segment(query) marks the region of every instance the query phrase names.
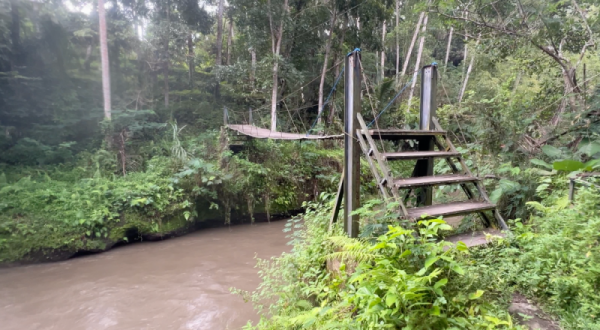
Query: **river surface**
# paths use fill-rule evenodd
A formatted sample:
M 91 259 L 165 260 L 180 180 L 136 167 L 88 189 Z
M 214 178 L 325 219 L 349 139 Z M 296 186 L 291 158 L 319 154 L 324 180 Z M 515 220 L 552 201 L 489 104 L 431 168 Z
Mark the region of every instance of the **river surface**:
M 254 290 L 259 283 L 254 256 L 268 258 L 290 250 L 282 230 L 286 221 L 203 230 L 181 237 L 163 241 L 133 244 L 117 248 L 104 253 L 77 258 L 57 263 L 33 265 L 0 270 L 0 330 L 25 330 L 48 329 L 64 330 L 77 329 L 93 330 L 108 329 L 195 329 L 202 330 L 239 329 L 250 320 L 256 322 L 258 318 L 250 303 L 245 303 L 241 297 L 230 293 L 229 288 L 233 286 L 245 290 Z

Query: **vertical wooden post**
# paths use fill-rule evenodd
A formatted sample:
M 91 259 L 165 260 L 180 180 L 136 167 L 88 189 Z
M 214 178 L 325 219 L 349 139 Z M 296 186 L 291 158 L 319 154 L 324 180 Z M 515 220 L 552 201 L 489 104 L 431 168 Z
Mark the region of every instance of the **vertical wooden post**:
M 227 108 L 225 107 L 223 107 L 223 112 L 224 126 L 227 126 L 228 124 L 228 117 Z
M 437 65 L 429 65 L 422 68 L 420 103 L 420 130 L 434 130 L 433 118 L 435 115 L 437 103 L 436 95 L 437 85 Z M 416 166 L 414 173 L 415 176 L 433 176 L 434 158 L 418 160 Z M 418 198 L 419 205 L 432 205 L 433 192 L 432 187 L 423 187 Z M 432 151 L 434 148 L 434 137 L 427 137 L 419 140 L 419 145 L 418 150 L 423 151 Z
M 344 218 L 344 228 L 349 237 L 358 237 L 359 225 L 359 215 L 351 215 L 360 205 L 360 145 L 355 137 L 358 126 L 357 113 L 360 113 L 361 102 L 360 98 L 361 90 L 360 57 L 359 50 L 355 50 L 346 56 L 345 69 L 345 86 L 344 143 L 345 148 L 344 159 L 344 195 L 345 199 Z
M 253 125 L 253 116 L 252 109 L 253 108 L 249 107 L 249 125 Z

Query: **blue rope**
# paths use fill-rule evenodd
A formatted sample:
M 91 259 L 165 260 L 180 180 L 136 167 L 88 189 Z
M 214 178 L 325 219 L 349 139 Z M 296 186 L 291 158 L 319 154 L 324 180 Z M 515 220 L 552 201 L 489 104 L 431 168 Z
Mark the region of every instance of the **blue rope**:
M 327 105 L 333 93 L 336 89 L 337 84 L 339 83 L 340 79 L 343 74 L 345 67 L 344 67 L 336 79 L 334 84 L 327 98 L 319 112 L 317 117 L 313 123 L 310 129 L 307 131 L 306 136 L 309 136 L 310 133 L 313 129 L 321 116 L 325 106 Z
M 414 75 L 407 83 L 394 97 L 384 108 L 367 126 L 368 127 L 369 127 L 387 110 L 402 93 L 412 82 L 414 78 Z M 437 66 L 437 62 L 432 62 L 431 65 L 433 66 Z M 417 75 L 421 72 L 419 71 L 418 70 Z
M 412 77 L 407 83 L 394 97 L 384 108 L 367 126 L 368 127 L 369 127 L 386 111 L 402 93 L 411 83 L 412 83 L 413 79 Z
M 352 53 L 357 52 L 361 52 L 361 49 L 359 48 L 355 48 L 355 49 L 347 54 L 347 56 L 350 56 Z

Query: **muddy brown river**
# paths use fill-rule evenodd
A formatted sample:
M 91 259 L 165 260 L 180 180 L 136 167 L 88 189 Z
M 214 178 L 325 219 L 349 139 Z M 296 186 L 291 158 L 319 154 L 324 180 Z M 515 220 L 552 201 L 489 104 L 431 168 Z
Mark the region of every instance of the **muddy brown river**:
M 230 293 L 229 288 L 233 286 L 246 290 L 254 290 L 259 283 L 254 256 L 268 258 L 289 250 L 283 229 L 286 221 L 203 230 L 181 237 L 164 241 L 133 244 L 117 248 L 104 253 L 77 258 L 63 262 L 25 266 L 0 270 L 0 330 L 18 330 L 53 329 L 59 330 L 82 329 L 89 330 L 112 329 L 195 329 L 202 330 L 239 329 L 250 320 L 255 322 L 258 318 L 250 303 L 245 303 L 241 297 Z

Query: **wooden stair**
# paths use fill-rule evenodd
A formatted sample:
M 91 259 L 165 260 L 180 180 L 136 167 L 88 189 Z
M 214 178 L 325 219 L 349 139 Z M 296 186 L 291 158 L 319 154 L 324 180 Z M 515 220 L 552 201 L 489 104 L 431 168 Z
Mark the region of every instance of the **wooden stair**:
M 490 200 L 480 179 L 472 174 L 466 165 L 460 154 L 449 139 L 446 131 L 442 130 L 438 122 L 434 119 L 435 130 L 427 131 L 422 130 L 368 129 L 362 117 L 359 113 L 357 116 L 360 127 L 356 132 L 356 136 L 385 202 L 399 202 L 402 216 L 406 219 L 416 220 L 422 218 L 429 218 L 479 213 L 485 226 L 498 226 L 503 230 L 509 230 L 495 206 Z M 452 174 L 436 176 L 421 176 L 406 178 L 393 178 L 388 165 L 389 161 L 432 159 L 440 158 L 445 160 L 452 170 Z M 438 186 L 440 185 L 460 185 L 467 197 L 466 201 L 432 205 L 419 205 L 415 207 L 407 207 L 406 203 L 411 191 L 415 189 Z M 438 150 L 390 152 L 380 152 L 374 139 L 393 141 L 406 140 L 415 140 L 420 143 L 433 143 Z M 491 219 L 487 214 L 490 210 L 493 214 L 497 224 L 492 223 Z M 403 200 L 400 196 L 400 190 L 408 190 Z M 471 189 L 473 185 L 475 189 Z

